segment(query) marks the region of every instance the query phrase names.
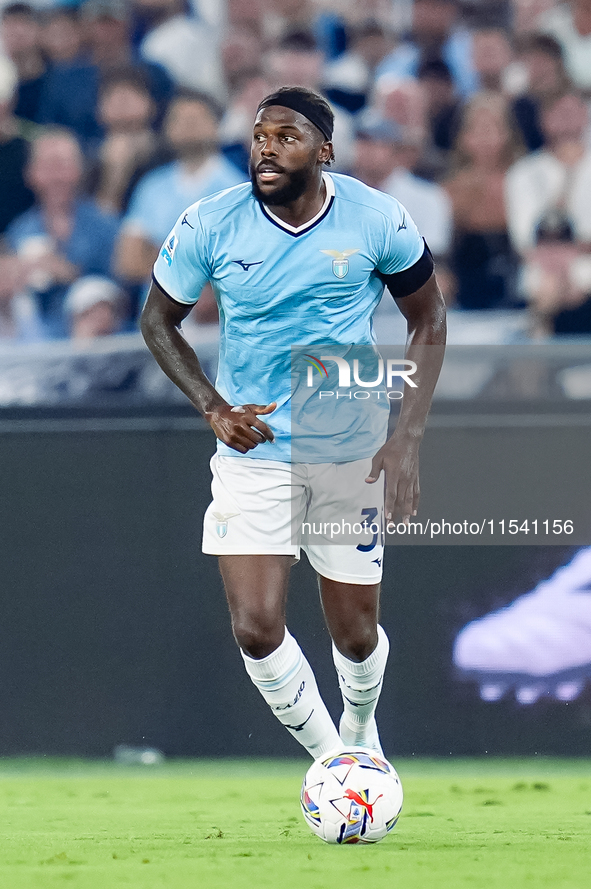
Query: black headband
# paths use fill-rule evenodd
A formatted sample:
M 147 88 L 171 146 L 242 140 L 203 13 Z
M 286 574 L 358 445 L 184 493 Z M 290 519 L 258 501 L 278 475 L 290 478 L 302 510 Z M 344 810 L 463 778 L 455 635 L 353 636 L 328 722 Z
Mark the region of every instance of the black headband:
M 301 114 L 320 130 L 325 139 L 331 141 L 333 132 L 333 120 L 329 108 L 312 102 L 305 91 L 290 90 L 285 92 L 280 90 L 264 98 L 258 107 L 257 112 L 264 108 L 274 105 L 286 107 Z

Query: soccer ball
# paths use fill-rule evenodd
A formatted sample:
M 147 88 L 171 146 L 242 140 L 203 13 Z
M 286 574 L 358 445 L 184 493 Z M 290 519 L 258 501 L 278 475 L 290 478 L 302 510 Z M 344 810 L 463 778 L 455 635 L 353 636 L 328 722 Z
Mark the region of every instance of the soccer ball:
M 403 794 L 400 780 L 392 765 L 378 753 L 366 748 L 351 747 L 319 759 L 314 762 L 305 776 L 301 793 L 301 805 L 304 817 L 313 832 L 328 843 L 340 844 L 380 842 L 394 827 L 402 810 Z

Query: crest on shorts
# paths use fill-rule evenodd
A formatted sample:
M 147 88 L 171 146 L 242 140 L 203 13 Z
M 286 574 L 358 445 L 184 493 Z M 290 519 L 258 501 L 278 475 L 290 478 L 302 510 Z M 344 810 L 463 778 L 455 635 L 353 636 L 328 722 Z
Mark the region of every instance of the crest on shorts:
M 348 274 L 349 268 L 349 262 L 348 258 L 360 251 L 360 248 L 353 248 L 342 251 L 332 250 L 322 250 L 321 252 L 326 255 L 333 257 L 332 266 L 332 270 L 335 277 L 342 279 Z
M 227 535 L 228 529 L 228 520 L 233 517 L 240 513 L 221 514 L 214 511 L 213 515 L 216 520 L 216 533 L 219 538 L 223 539 Z

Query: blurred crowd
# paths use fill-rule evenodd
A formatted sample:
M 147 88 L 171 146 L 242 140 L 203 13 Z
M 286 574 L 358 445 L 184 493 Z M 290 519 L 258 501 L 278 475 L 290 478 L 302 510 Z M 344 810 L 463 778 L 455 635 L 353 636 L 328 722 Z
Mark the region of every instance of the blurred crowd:
M 199 198 L 247 180 L 251 127 L 257 104 L 264 95 L 282 85 L 306 85 L 327 95 L 335 113 L 335 171 L 348 173 L 396 197 L 407 207 L 431 247 L 448 304 L 463 312 L 527 309 L 532 337 L 591 332 L 591 0 L 288 0 L 33 0 L 0 2 L 0 341 L 37 341 L 68 337 L 88 338 L 135 330 L 157 252 L 181 212 Z M 188 321 L 197 325 L 216 323 L 215 297 L 207 287 Z

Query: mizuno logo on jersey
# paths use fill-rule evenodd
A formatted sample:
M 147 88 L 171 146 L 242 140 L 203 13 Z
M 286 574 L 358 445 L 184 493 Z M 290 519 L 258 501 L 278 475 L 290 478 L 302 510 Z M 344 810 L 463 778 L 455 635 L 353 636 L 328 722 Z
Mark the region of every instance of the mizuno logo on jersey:
M 182 219 L 181 226 L 186 224 L 187 225 L 192 229 L 194 230 L 194 226 L 191 225 L 188 220 L 188 215 L 189 214 L 185 213 Z
M 360 248 L 354 248 L 342 251 L 332 250 L 320 250 L 324 254 L 333 257 L 332 268 L 333 273 L 337 278 L 342 279 L 348 274 L 349 268 L 349 264 L 348 257 L 360 252 Z
M 240 265 L 244 271 L 248 272 L 251 267 L 258 265 L 263 263 L 265 261 L 250 262 L 246 262 L 242 260 L 233 260 L 230 262 Z
M 406 217 L 404 213 L 403 214 L 403 218 L 397 229 L 397 233 L 398 232 L 402 230 L 407 229 L 406 221 Z

